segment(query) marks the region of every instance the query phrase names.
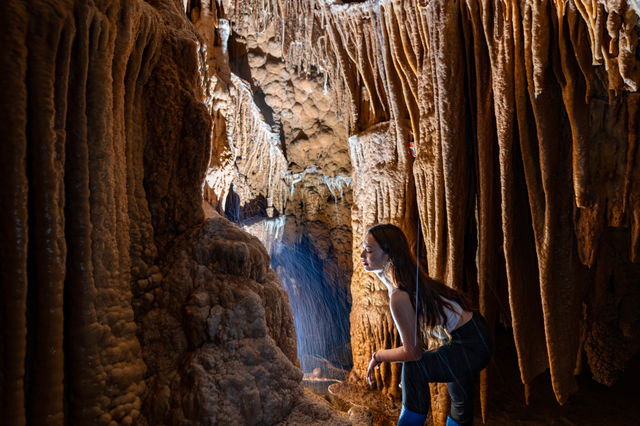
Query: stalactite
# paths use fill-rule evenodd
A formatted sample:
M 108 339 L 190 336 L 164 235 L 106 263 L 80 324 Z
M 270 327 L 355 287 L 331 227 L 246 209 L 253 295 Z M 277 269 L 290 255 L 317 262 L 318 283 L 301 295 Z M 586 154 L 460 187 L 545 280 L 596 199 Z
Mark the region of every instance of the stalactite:
M 528 402 L 527 384 L 548 367 L 548 356 L 544 332 L 539 279 L 539 270 L 534 241 L 536 231 L 540 226 L 533 221 L 539 220 L 539 215 L 534 215 L 532 211 L 540 208 L 540 201 L 538 175 L 527 171 L 535 167 L 538 155 L 537 150 L 532 150 L 530 141 L 536 138 L 535 127 L 530 119 L 531 111 L 526 92 L 527 88 L 525 69 L 530 57 L 525 55 L 525 30 L 514 18 L 514 78 L 518 144 L 512 152 L 515 176 L 514 183 L 521 186 L 511 191 L 513 215 L 504 216 L 503 223 L 505 227 L 511 227 L 512 233 L 505 232 L 505 245 L 508 249 L 506 256 L 508 264 L 509 283 L 515 343 L 518 352 L 521 377 L 525 387 L 525 396 Z M 513 17 L 522 16 L 519 6 L 513 2 Z M 519 226 L 515 218 L 523 217 L 523 223 L 530 226 Z M 510 181 L 510 176 L 506 175 L 502 179 Z M 530 303 L 531 299 L 539 303 Z M 508 203 L 504 208 L 511 208 Z
M 520 32 L 513 30 L 518 28 L 518 21 L 513 18 L 519 15 L 518 7 L 512 2 L 506 6 L 502 3 L 493 2 L 493 10 L 502 12 L 502 19 L 495 20 L 503 25 L 494 25 L 491 20 L 490 6 L 485 4 L 482 8 L 482 23 L 491 63 L 491 78 L 493 90 L 493 107 L 495 114 L 499 152 L 501 199 L 501 215 L 506 272 L 509 284 L 510 315 L 514 330 L 514 339 L 519 358 L 519 364 L 523 383 L 528 384 L 547 367 L 547 355 L 542 327 L 542 313 L 538 304 L 531 304 L 531 300 L 540 301 L 537 267 L 533 245 L 533 240 L 528 203 L 523 195 L 526 191 L 522 184 L 523 174 L 517 143 L 517 121 L 512 113 L 516 108 L 518 86 L 516 78 L 521 61 L 517 47 L 521 42 Z M 529 226 L 518 226 L 515 217 L 524 224 L 529 217 Z M 485 173 L 480 168 L 478 174 Z
M 468 1 L 460 2 L 368 2 L 340 5 L 332 3 L 310 4 L 316 20 L 288 21 L 289 10 L 301 10 L 294 2 L 280 3 L 278 13 L 293 34 L 311 34 L 299 25 L 319 26 L 328 32 L 332 54 L 323 64 L 334 65 L 331 84 L 341 83 L 350 88 L 345 101 L 352 134 L 382 119 L 374 113 L 382 107 L 396 124 L 407 119 L 419 152 L 413 169 L 430 273 L 462 290 L 465 259 L 465 223 L 476 196 L 478 205 L 480 307 L 492 322 L 499 316 L 512 325 L 522 381 L 527 384 L 548 367 L 558 401 L 564 402 L 575 389 L 573 374 L 582 341 L 571 331 L 583 327 L 580 309 L 585 268 L 579 265 L 593 266 L 600 249 L 600 240 L 606 227 L 629 227 L 629 261 L 638 261 L 639 227 L 637 171 L 637 93 L 638 81 L 638 28 L 637 3 L 620 1 Z M 316 55 L 317 41 L 305 39 L 306 58 Z M 466 173 L 474 161 L 478 170 Z M 363 97 L 355 86 L 362 81 Z M 504 306 L 507 291 L 510 307 Z M 354 283 L 360 278 L 355 267 Z M 500 284 L 506 275 L 507 288 Z M 493 191 L 499 182 L 500 194 Z
M 398 99 L 399 103 L 406 106 L 412 130 L 413 139 L 417 140 L 419 135 L 418 124 L 419 111 L 418 92 L 417 78 L 418 70 L 413 57 L 407 47 L 407 43 L 404 25 L 400 24 L 394 5 L 391 2 L 390 7 L 385 7 L 384 12 L 385 35 L 387 35 L 390 55 L 394 66 L 391 72 L 387 72 L 387 80 L 397 76 L 402 90 L 397 96 L 402 99 Z M 398 116 L 395 119 L 403 119 L 406 117 Z M 386 43 L 387 39 L 382 42 Z
M 241 180 L 245 180 L 249 187 L 262 189 L 270 207 L 275 207 L 279 212 L 283 212 L 288 191 L 285 183 L 282 178 L 287 169 L 287 163 L 281 148 L 279 135 L 267 124 L 253 101 L 253 95 L 246 83 L 234 75 L 231 80 L 234 88 L 233 101 L 233 107 L 228 111 L 230 115 L 227 119 L 227 139 L 233 151 L 234 159 L 238 169 L 243 176 Z M 248 200 L 253 199 L 252 194 L 242 198 Z M 266 173 L 259 172 L 266 167 Z
M 441 156 L 435 160 L 442 163 L 436 167 L 441 167 L 444 187 L 444 199 L 440 201 L 445 204 L 446 221 L 444 225 L 446 232 L 446 262 L 444 276 L 439 277 L 449 285 L 462 290 L 462 258 L 465 223 L 461 220 L 465 215 L 468 192 L 464 189 L 469 187 L 469 154 L 464 140 L 468 137 L 465 127 L 461 127 L 456 123 L 465 122 L 464 89 L 463 47 L 458 23 L 459 3 L 432 4 L 433 9 L 429 12 L 427 24 L 429 29 L 430 55 L 434 92 L 434 100 L 437 124 L 437 136 L 434 142 L 441 145 Z M 418 205 L 422 208 L 427 203 L 419 198 Z M 451 56 L 451 48 L 456 54 Z
M 541 197 L 536 204 L 542 207 L 531 211 L 534 216 L 534 230 L 540 277 L 540 285 L 547 346 L 553 388 L 559 402 L 564 403 L 570 394 L 578 389 L 573 376 L 578 350 L 578 336 L 574 331 L 579 323 L 581 286 L 582 281 L 576 271 L 576 253 L 572 236 L 571 215 L 573 208 L 573 197 L 565 196 L 572 193 L 571 183 L 567 168 L 563 166 L 571 158 L 568 146 L 561 141 L 568 136 L 568 130 L 563 125 L 561 100 L 558 96 L 559 88 L 552 74 L 552 69 L 557 72 L 558 53 L 553 46 L 549 47 L 550 39 L 545 36 L 531 40 L 528 49 L 525 42 L 525 55 L 531 55 L 536 59 L 543 51 L 550 64 L 542 74 L 535 64 L 540 60 L 532 60 L 533 67 L 527 67 L 529 97 L 537 130 L 537 140 L 529 150 L 534 149 L 539 153 L 539 163 L 532 165 L 527 172 L 527 177 L 537 173 L 541 186 L 535 193 Z M 530 24 L 535 28 L 552 26 L 557 35 L 557 23 L 549 20 L 548 9 L 543 10 L 538 7 L 529 10 Z M 537 92 L 538 87 L 545 87 L 545 91 Z
M 463 6 L 463 11 L 471 15 L 466 17 L 473 28 L 464 31 L 467 44 L 472 42 L 474 46 L 467 46 L 467 68 L 474 66 L 473 70 L 467 70 L 467 74 L 475 76 L 475 80 L 468 83 L 475 92 L 470 94 L 473 125 L 477 145 L 476 149 L 477 161 L 476 165 L 478 196 L 478 266 L 479 308 L 493 330 L 500 306 L 496 297 L 497 285 L 501 278 L 502 257 L 500 244 L 502 240 L 498 197 L 502 195 L 495 189 L 504 187 L 499 185 L 499 161 L 496 127 L 502 132 L 502 139 L 511 137 L 510 122 L 502 116 L 502 123 L 496 123 L 499 119 L 494 120 L 494 114 L 499 116 L 500 104 L 509 102 L 509 93 L 500 93 L 499 84 L 509 84 L 508 74 L 505 79 L 496 78 L 492 71 L 498 69 L 489 64 L 501 59 L 508 63 L 509 57 L 496 57 L 495 51 L 499 48 L 492 46 L 494 39 L 509 43 L 509 38 L 501 37 L 505 27 L 509 28 L 509 21 L 503 16 L 498 16 L 495 27 L 487 26 L 482 17 L 488 12 L 486 3 L 480 12 L 478 4 L 466 2 Z M 483 420 L 486 416 L 486 400 L 490 378 L 485 369 L 480 376 L 480 394 Z M 487 46 L 482 42 L 486 33 Z M 494 1 L 492 6 L 499 10 Z M 513 142 L 508 138 L 507 143 Z M 505 190 L 510 191 L 508 185 Z

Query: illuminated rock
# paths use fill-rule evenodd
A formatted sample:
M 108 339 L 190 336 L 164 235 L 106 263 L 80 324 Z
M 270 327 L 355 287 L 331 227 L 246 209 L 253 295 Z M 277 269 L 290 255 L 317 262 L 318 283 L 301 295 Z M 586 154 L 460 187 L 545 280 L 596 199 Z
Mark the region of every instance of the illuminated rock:
M 255 0 L 86 2 L 58 1 L 3 2 L 1 7 L 0 167 L 5 175 L 0 191 L 2 241 L 0 303 L 3 424 L 264 423 L 342 423 L 347 421 L 302 390 L 292 318 L 286 295 L 270 267 L 266 248 L 218 215 L 225 214 L 268 242 L 306 248 L 350 319 L 341 358 L 353 364 L 349 380 L 362 383 L 367 362 L 373 350 L 398 344 L 383 289 L 361 270 L 358 254 L 365 229 L 376 222 L 396 222 L 420 248 L 429 273 L 467 294 L 491 323 L 512 329 L 521 381 L 527 386 L 548 368 L 555 397 L 563 404 L 577 388 L 574 375 L 588 364 L 596 380 L 611 386 L 624 372 L 639 346 L 640 178 L 640 121 L 639 1 L 569 1 L 492 0 L 422 1 Z M 398 366 L 383 365 L 379 378 L 383 394 L 398 396 Z M 448 403 L 440 385 L 432 394 L 435 422 L 442 423 Z M 481 397 L 485 413 L 495 373 L 489 370 L 481 376 Z M 367 423 L 370 412 L 353 408 L 350 420 Z

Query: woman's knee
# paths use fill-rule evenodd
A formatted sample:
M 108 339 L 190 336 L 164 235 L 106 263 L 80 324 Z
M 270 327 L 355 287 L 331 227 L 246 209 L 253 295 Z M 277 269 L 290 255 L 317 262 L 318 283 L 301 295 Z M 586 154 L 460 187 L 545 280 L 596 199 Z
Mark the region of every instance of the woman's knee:
M 447 386 L 451 400 L 451 413 L 450 417 L 458 424 L 472 424 L 473 419 L 475 382 L 473 375 L 469 377 L 466 377 L 466 380 L 448 383 Z
M 401 379 L 403 408 L 404 406 L 411 410 L 418 413 L 428 413 L 430 409 L 430 393 L 428 381 L 421 370 L 421 366 L 417 363 L 404 363 L 403 366 Z
M 473 421 L 473 401 L 451 401 L 451 409 L 450 416 L 457 424 L 462 425 L 471 425 Z

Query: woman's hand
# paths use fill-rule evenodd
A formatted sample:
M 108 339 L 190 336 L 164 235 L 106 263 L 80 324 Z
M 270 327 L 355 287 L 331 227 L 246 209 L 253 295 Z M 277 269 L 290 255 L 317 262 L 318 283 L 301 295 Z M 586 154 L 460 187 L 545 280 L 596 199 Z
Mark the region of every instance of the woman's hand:
M 374 370 L 380 363 L 380 362 L 376 360 L 376 352 L 374 352 L 369 363 L 366 375 L 366 379 L 368 384 L 370 385 L 375 382 L 375 379 Z

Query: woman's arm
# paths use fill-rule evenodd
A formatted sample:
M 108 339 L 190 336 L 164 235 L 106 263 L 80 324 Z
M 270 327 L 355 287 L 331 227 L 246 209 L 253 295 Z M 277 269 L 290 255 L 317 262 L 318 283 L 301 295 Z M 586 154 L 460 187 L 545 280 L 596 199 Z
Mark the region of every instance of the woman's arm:
M 403 344 L 397 348 L 380 350 L 376 352 L 376 359 L 380 362 L 407 362 L 419 360 L 422 355 L 422 342 L 419 336 L 416 335 L 416 323 L 415 311 L 411 303 L 409 293 L 399 290 L 392 293 L 390 297 L 390 310 Z
M 397 290 L 392 293 L 390 297 L 390 309 L 397 329 L 403 342 L 402 346 L 391 349 L 385 349 L 374 352 L 367 371 L 367 379 L 370 383 L 373 378 L 373 369 L 382 362 L 407 362 L 419 360 L 422 355 L 422 340 L 416 335 L 415 320 L 415 311 L 411 303 L 408 292 Z

